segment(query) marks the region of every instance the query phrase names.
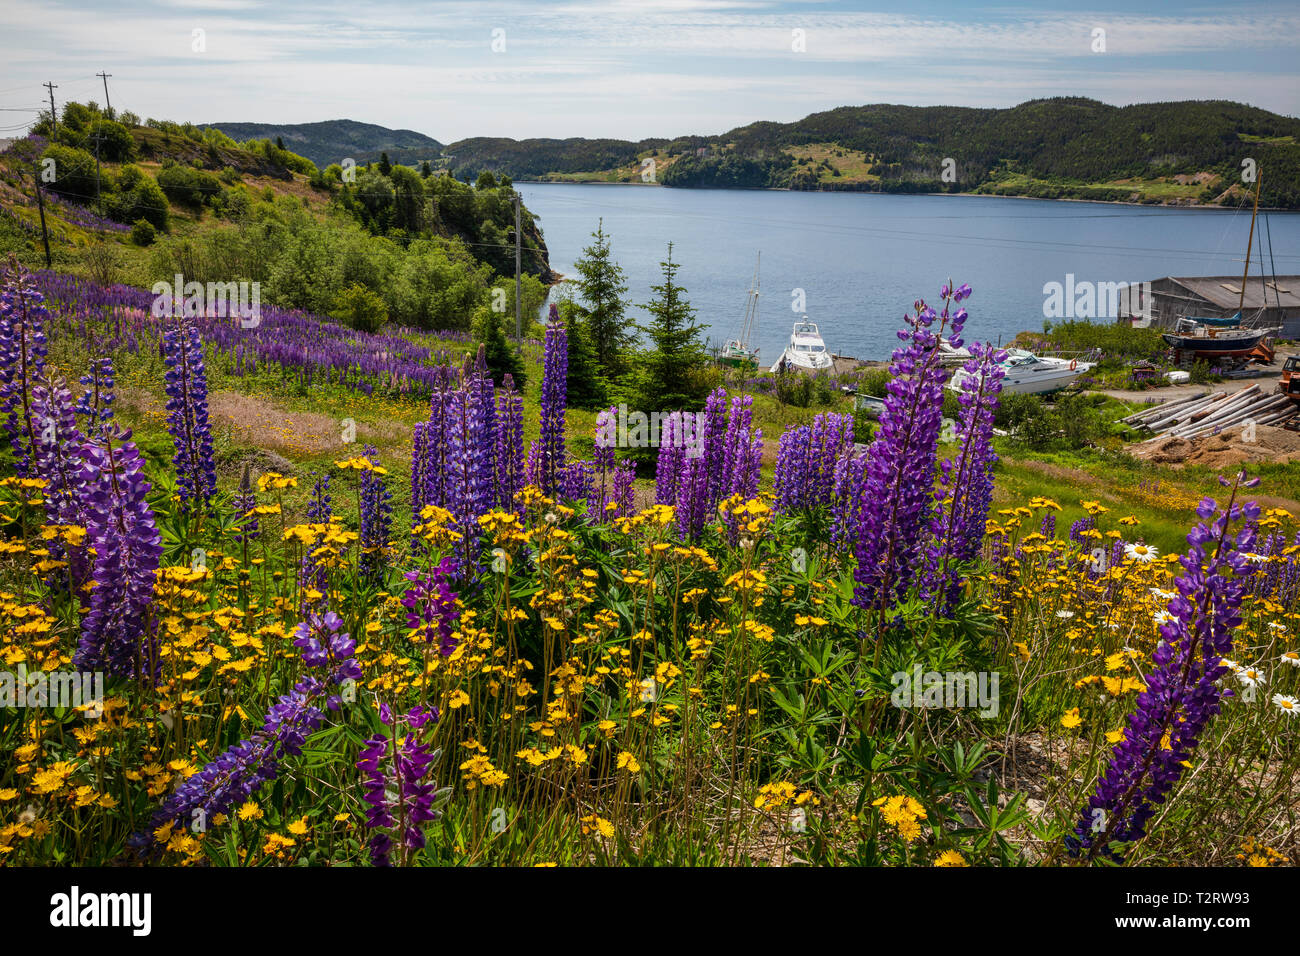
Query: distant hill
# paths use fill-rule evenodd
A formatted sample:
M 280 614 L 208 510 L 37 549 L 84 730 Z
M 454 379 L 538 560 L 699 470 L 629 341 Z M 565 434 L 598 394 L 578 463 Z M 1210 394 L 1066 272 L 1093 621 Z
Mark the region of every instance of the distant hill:
M 1300 209 L 1300 120 L 1229 101 L 1191 101 L 1112 106 L 1084 97 L 1033 100 L 1007 109 L 873 105 L 832 109 L 791 123 L 758 122 L 714 136 L 685 136 L 666 141 L 466 139 L 445 146 L 443 164 L 462 180 L 485 168 L 517 179 L 644 182 L 649 159 L 654 161 L 654 181 L 666 186 L 903 192 L 980 192 L 1006 195 L 1184 204 L 1242 202 L 1250 188 L 1241 178 L 1242 161 L 1249 158 L 1264 169 L 1261 204 Z
M 218 128 L 237 141 L 281 137 L 286 148 L 313 161 L 320 168 L 353 157 L 359 164 L 369 161 L 364 154 L 374 153 L 376 160 L 380 151 L 416 150 L 434 157 L 441 155 L 442 144 L 426 135 L 407 129 L 394 130 L 379 125 L 341 119 L 303 124 L 213 123 L 202 126 Z
M 1243 203 L 1252 187 L 1241 179 L 1242 161 L 1250 159 L 1265 170 L 1260 201 L 1265 206 L 1300 209 L 1300 120 L 1229 101 L 1188 101 L 1112 106 L 1086 98 L 1062 97 L 1029 101 L 1011 108 L 919 107 L 883 104 L 839 107 L 789 123 L 758 122 L 717 135 L 638 140 L 471 137 L 445 145 L 419 133 L 344 120 L 289 126 L 232 123 L 215 125 L 237 140 L 281 136 L 287 148 L 324 166 L 350 156 L 360 164 L 377 161 L 385 151 L 392 163 L 450 171 L 459 180 L 473 180 L 484 170 L 522 180 L 589 182 L 652 182 L 669 187 L 746 188 L 897 192 L 973 192 L 1003 195 L 1174 204 Z

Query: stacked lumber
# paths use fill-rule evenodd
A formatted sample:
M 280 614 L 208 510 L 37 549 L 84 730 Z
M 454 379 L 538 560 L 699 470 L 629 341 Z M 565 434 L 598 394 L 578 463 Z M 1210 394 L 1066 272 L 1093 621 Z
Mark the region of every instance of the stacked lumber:
M 1150 441 L 1168 435 L 1188 439 L 1215 432 L 1228 426 L 1252 422 L 1257 425 L 1281 425 L 1300 413 L 1300 409 L 1280 393 L 1263 391 L 1258 383 L 1233 393 L 1222 391 L 1211 393 L 1204 391 L 1184 399 L 1138 412 L 1119 420 L 1136 428 L 1154 433 Z

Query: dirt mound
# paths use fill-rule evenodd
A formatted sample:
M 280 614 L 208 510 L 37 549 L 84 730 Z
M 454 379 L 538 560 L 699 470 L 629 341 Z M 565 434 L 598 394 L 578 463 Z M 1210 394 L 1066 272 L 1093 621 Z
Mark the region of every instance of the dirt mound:
M 1287 463 L 1300 460 L 1300 433 L 1270 426 L 1255 426 L 1252 432 L 1240 425 L 1229 426 L 1218 434 L 1204 435 L 1191 439 L 1169 436 L 1130 447 L 1129 452 L 1135 457 L 1158 464 L 1178 466 L 1189 465 L 1202 466 L 1214 469 L 1259 462 Z

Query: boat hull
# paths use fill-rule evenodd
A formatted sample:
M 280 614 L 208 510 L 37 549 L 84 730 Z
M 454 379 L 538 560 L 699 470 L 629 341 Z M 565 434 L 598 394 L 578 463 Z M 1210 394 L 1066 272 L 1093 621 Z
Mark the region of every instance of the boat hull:
M 823 355 L 822 359 L 811 358 L 808 353 L 795 353 L 787 349 L 771 368 L 772 373 L 780 371 L 783 367 L 812 372 L 829 370 L 833 367 L 833 362 L 829 355 Z
M 1166 343 L 1176 349 L 1202 358 L 1246 356 L 1252 352 L 1268 334 L 1267 329 L 1256 332 L 1233 334 L 1220 334 L 1213 336 L 1188 336 L 1175 333 L 1163 333 L 1162 337 Z

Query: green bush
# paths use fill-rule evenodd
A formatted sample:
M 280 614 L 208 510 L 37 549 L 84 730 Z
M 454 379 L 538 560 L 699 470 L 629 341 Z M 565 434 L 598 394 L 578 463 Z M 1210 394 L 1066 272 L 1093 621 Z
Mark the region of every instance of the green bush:
M 359 284 L 352 284 L 340 294 L 334 315 L 350 327 L 358 331 L 369 333 L 376 333 L 385 325 L 388 319 L 387 309 L 381 296 Z
M 151 245 L 154 241 L 156 237 L 156 231 L 154 226 L 147 219 L 141 218 L 136 221 L 132 227 L 130 235 L 133 243 L 142 247 Z
M 218 194 L 222 188 L 219 180 L 211 173 L 190 167 L 173 164 L 162 167 L 157 176 L 157 183 L 167 197 L 176 203 L 198 209 Z
M 84 203 L 94 197 L 96 190 L 95 160 L 93 156 L 84 150 L 59 144 L 51 144 L 43 152 L 38 167 L 43 178 L 43 184 L 53 191 L 78 203 Z M 46 168 L 52 170 L 53 180 L 44 179 Z M 47 163 L 52 160 L 53 166 Z

